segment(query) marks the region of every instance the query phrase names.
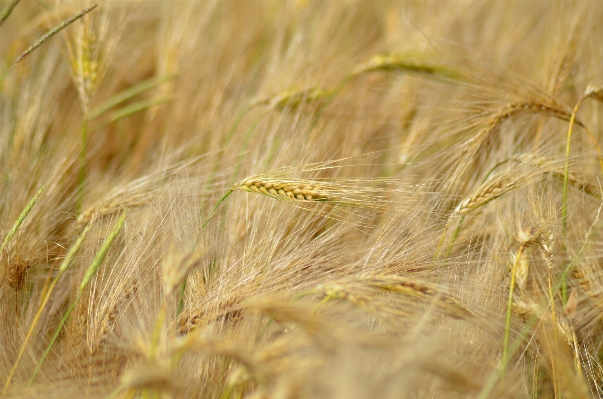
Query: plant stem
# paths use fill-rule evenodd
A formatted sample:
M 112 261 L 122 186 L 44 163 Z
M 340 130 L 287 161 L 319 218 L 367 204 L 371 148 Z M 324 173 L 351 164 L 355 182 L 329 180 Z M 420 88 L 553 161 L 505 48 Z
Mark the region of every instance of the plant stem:
M 79 286 L 75 300 L 70 305 L 60 322 L 44 353 L 38 362 L 35 370 L 28 383 L 28 387 L 33 382 L 43 363 L 53 346 L 70 314 L 83 295 L 85 289 L 97 272 L 99 267 L 104 260 L 115 239 L 121 230 L 125 222 L 125 218 L 127 214 L 127 210 L 124 210 L 112 230 L 107 236 L 88 268 Z
M 217 211 L 222 202 L 224 201 L 232 194 L 233 190 L 229 190 L 226 194 L 224 194 L 215 206 L 206 219 L 201 228 L 201 231 L 205 229 L 209 223 L 210 220 Z M 177 311 L 176 315 L 179 315 L 181 313 L 183 306 L 184 296 L 187 280 L 187 278 L 185 278 L 181 285 L 179 292 L 179 297 L 177 307 Z M 198 242 L 200 240 L 200 236 L 197 239 Z
M 511 272 L 511 281 L 509 289 L 509 295 L 506 318 L 502 359 L 501 371 L 504 376 L 505 372 L 509 361 L 509 346 L 510 328 L 512 312 L 513 296 L 514 289 L 515 283 L 515 277 L 518 265 L 524 249 L 524 244 L 521 244 L 516 255 L 514 260 L 513 265 Z
M 88 123 L 89 115 L 88 117 L 89 112 L 85 110 L 81 127 L 81 143 L 80 160 L 78 182 L 77 205 L 77 216 L 81 215 L 83 211 L 83 198 L 85 186 L 85 168 L 87 152 L 88 130 Z

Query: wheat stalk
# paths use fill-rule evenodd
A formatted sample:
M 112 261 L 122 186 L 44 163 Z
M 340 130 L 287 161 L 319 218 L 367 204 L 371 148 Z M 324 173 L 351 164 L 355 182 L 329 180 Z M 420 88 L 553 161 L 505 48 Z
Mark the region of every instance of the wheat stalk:
M 555 328 L 560 332 L 563 338 L 568 344 L 576 349 L 578 349 L 577 338 L 573 329 L 569 323 L 558 317 L 552 318 L 550 312 L 547 312 L 540 306 L 534 302 L 526 299 L 520 299 L 522 300 L 515 299 L 512 306 L 513 313 L 522 316 L 531 317 L 535 317 L 540 320 L 544 320 L 556 326 Z

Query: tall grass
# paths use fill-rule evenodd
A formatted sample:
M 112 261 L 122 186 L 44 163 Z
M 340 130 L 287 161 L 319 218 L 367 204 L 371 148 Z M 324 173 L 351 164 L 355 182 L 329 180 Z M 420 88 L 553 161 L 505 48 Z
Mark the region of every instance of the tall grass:
M 85 0 L 31 2 L 8 0 L 0 5 L 0 235 L 0 377 L 4 397 L 119 398 L 603 398 L 603 279 L 600 211 L 603 207 L 601 133 L 603 6 L 598 2 L 470 2 L 308 1 L 108 1 L 95 3 Z

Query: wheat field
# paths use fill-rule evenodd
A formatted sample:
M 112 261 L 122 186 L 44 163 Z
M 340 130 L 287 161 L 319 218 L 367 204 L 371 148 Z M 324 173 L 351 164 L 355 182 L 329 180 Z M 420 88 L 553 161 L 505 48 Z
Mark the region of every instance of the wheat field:
M 603 3 L 596 1 L 334 1 L 1 0 L 0 10 L 0 396 L 10 398 L 246 398 L 250 399 L 375 398 L 603 398 L 603 151 Z

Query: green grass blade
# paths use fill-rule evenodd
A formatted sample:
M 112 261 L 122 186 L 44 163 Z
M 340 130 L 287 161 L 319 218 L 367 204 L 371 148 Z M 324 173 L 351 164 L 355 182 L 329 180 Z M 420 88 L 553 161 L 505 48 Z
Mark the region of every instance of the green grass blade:
M 171 80 L 178 76 L 178 73 L 164 76 L 151 78 L 132 86 L 113 96 L 93 109 L 90 113 L 90 121 L 100 116 L 120 104 L 134 97 Z
M 76 299 L 72 302 L 59 323 L 59 325 L 51 339 L 47 347 L 39 361 L 33 374 L 28 382 L 28 387 L 33 382 L 43 363 L 53 346 L 70 314 L 81 297 L 83 292 L 79 291 Z
M 127 106 L 117 111 L 112 114 L 108 121 L 105 122 L 98 126 L 95 126 L 96 129 L 110 123 L 116 122 L 118 120 L 134 114 L 165 103 L 175 100 L 175 97 L 171 96 L 166 97 L 152 98 L 151 99 L 143 100 Z

